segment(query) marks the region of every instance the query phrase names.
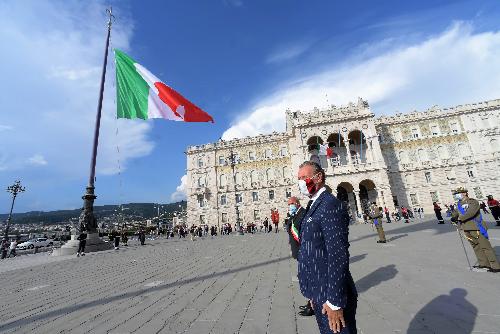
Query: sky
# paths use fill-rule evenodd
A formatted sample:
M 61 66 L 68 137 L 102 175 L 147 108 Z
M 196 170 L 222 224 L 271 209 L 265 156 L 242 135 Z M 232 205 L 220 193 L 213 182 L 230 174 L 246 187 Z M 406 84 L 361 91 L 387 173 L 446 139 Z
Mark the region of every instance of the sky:
M 215 123 L 184 123 L 161 120 L 140 121 L 116 119 L 114 59 L 111 51 L 108 61 L 96 174 L 96 205 L 141 202 L 167 203 L 185 198 L 186 150 L 187 146 L 284 130 L 285 109 L 307 111 L 332 105 L 344 105 L 361 97 L 369 102 L 376 116 L 427 109 L 435 105 L 445 107 L 500 98 L 500 1 L 396 1 L 285 0 L 95 1 L 2 0 L 0 4 L 0 74 L 0 189 L 0 213 L 9 213 L 12 198 L 4 189 L 19 178 L 27 190 L 16 198 L 14 212 L 39 211 L 80 208 L 89 175 L 91 151 L 106 33 L 106 6 L 112 4 L 115 17 L 111 37 L 111 47 L 120 49 L 215 118 Z

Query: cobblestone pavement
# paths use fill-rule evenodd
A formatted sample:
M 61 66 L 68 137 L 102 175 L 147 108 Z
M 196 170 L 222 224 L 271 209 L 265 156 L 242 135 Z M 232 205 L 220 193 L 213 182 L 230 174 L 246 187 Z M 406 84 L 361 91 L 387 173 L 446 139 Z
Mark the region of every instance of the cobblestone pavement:
M 87 255 L 83 257 L 50 257 L 45 253 L 0 262 L 0 333 L 283 333 L 318 333 L 314 317 L 305 318 L 297 315 L 299 306 L 306 302 L 298 290 L 295 260 L 290 258 L 287 234 L 275 233 L 199 239 L 195 241 L 174 239 L 150 241 L 144 247 L 133 243 L 129 247 Z M 351 226 L 351 269 L 360 294 L 358 305 L 358 327 L 360 333 L 500 333 L 500 274 L 470 272 L 456 231 L 449 225 L 438 225 L 433 222 L 406 223 L 384 224 L 389 244 L 376 244 L 376 234 L 368 224 Z M 500 229 L 491 228 L 490 233 L 491 242 L 500 254 Z M 466 244 L 470 259 L 474 259 L 472 251 Z

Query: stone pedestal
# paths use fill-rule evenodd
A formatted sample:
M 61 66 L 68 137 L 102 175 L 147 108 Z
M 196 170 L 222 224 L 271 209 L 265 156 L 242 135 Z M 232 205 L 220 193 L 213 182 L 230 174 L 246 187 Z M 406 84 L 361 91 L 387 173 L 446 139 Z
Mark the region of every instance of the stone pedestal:
M 85 253 L 95 252 L 99 251 L 108 250 L 113 248 L 113 243 L 104 241 L 99 238 L 98 233 L 87 234 L 87 240 L 85 248 Z M 73 255 L 77 253 L 79 244 L 79 240 L 77 240 L 77 235 L 71 235 L 71 240 L 70 240 L 60 248 L 54 249 L 52 256 Z

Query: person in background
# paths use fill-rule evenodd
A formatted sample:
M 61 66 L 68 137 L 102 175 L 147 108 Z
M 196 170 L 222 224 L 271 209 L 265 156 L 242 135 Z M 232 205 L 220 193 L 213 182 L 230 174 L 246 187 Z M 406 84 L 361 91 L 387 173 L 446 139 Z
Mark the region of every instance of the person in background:
M 437 202 L 433 202 L 433 206 L 436 217 L 438 221 L 438 224 L 443 224 L 445 223 L 441 213 L 442 209 L 441 208 Z
M 84 256 L 85 256 L 85 250 L 87 235 L 83 229 L 77 238 L 78 241 L 79 239 L 79 245 L 77 253 L 77 257 Z
M 494 218 L 496 222 L 496 226 L 500 226 L 500 205 L 498 201 L 494 199 L 492 195 L 488 195 L 487 198 L 488 198 L 487 203 L 492 215 Z
M 18 242 L 18 237 L 15 238 L 17 239 L 13 239 L 10 244 L 9 250 L 9 254 L 8 257 L 15 257 L 16 255 L 16 249 Z
M 384 212 L 386 217 L 387 223 L 391 223 L 390 213 L 388 208 L 386 207 L 384 207 Z

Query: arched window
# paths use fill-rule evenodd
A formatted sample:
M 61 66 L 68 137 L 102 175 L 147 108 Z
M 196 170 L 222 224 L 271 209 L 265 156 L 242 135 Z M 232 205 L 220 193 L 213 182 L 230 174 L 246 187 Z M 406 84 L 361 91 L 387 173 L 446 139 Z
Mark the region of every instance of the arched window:
M 227 178 L 225 174 L 221 174 L 220 176 L 220 180 L 219 182 L 220 186 L 224 187 L 225 185 L 226 187 L 227 182 Z
M 447 159 L 449 158 L 449 154 L 447 148 L 444 146 L 440 145 L 439 147 L 438 145 L 438 154 L 439 158 L 443 159 Z
M 203 167 L 204 165 L 203 160 L 204 159 L 200 157 L 199 159 L 198 157 L 197 164 L 198 162 L 198 167 Z
M 205 186 L 205 177 L 203 176 L 199 177 L 198 178 L 198 182 L 197 182 L 199 187 L 201 187 Z
M 403 151 L 400 151 L 398 155 L 399 159 L 400 162 L 403 163 L 408 163 L 408 156 L 407 152 Z
M 428 156 L 427 151 L 423 149 L 419 149 L 418 152 L 418 157 L 419 161 L 423 162 L 424 161 L 428 161 Z
M 290 171 L 289 167 L 285 166 L 284 168 L 283 166 L 283 177 L 285 178 L 289 178 L 291 177 L 290 172 Z
M 470 151 L 468 147 L 469 146 L 464 143 L 460 143 L 459 145 L 458 143 L 458 151 L 460 156 L 462 157 L 466 157 L 470 156 Z
M 268 168 L 270 169 L 267 169 L 266 174 L 268 182 L 269 181 L 274 180 L 274 170 L 272 168 Z
M 251 172 L 251 182 L 253 183 L 257 183 L 259 181 L 258 172 L 254 170 L 252 171 Z
M 494 138 L 490 140 L 490 146 L 491 152 L 495 152 L 499 151 L 500 148 L 498 142 L 495 138 Z
M 237 185 L 241 185 L 242 183 L 242 174 L 239 172 L 238 171 L 235 175 L 236 183 Z

